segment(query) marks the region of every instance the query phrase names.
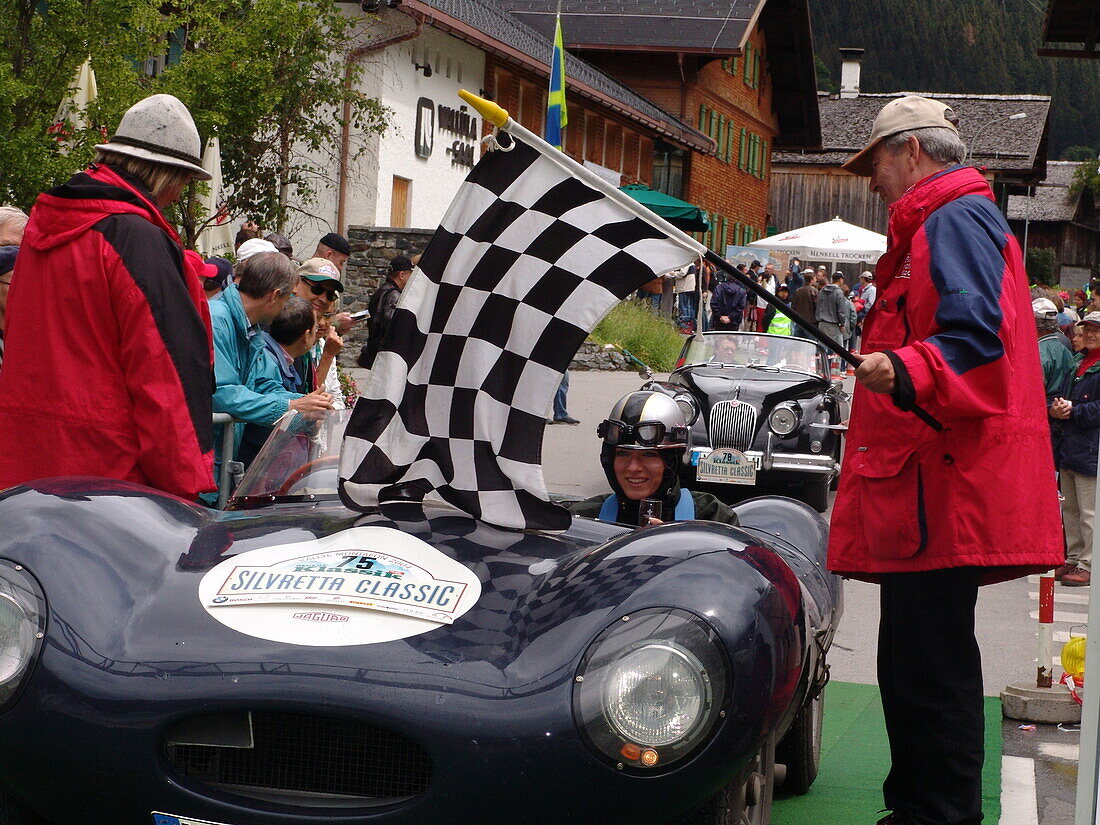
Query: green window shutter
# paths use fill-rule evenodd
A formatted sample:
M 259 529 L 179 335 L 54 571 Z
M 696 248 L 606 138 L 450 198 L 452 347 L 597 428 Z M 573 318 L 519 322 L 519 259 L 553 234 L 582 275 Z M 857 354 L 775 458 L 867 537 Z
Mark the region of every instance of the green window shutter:
M 718 113 L 714 110 L 709 110 L 709 124 L 707 132 L 708 136 L 714 138 L 716 133 Z
M 717 144 L 717 157 L 723 161 L 728 160 L 725 154 L 727 122 L 727 117 L 719 115 L 718 130 L 716 138 Z
M 722 59 L 722 69 L 727 72 L 729 71 L 729 61 L 728 59 L 724 59 L 723 61 Z
M 723 216 L 721 223 L 721 232 L 719 250 L 718 250 L 720 254 L 724 254 L 727 245 L 728 233 L 728 219 Z
M 728 164 L 733 161 L 735 154 L 735 139 L 736 132 L 734 123 L 731 119 L 727 135 L 726 160 Z
M 700 104 L 699 122 L 698 127 L 701 132 L 705 130 L 706 126 L 706 122 L 707 108 L 705 104 Z
M 736 56 L 732 58 L 732 69 L 731 74 L 736 76 L 739 71 L 739 57 Z
M 751 175 L 755 175 L 756 149 L 756 137 L 755 133 L 750 133 L 749 138 L 749 144 L 746 171 Z
M 747 150 L 746 137 L 747 139 L 747 129 L 743 126 L 740 130 L 739 139 L 739 156 L 738 165 L 741 170 L 745 170 L 746 168 L 748 155 Z
M 166 66 L 174 65 L 180 62 L 183 56 L 186 39 L 186 31 L 183 27 L 179 27 L 168 35 L 168 49 L 167 53 Z
M 766 165 L 768 157 L 768 141 L 765 139 L 761 139 L 761 161 L 759 173 L 759 178 L 764 179 L 766 172 Z
M 744 56 L 745 60 L 744 65 L 744 81 L 749 84 L 751 84 L 751 70 L 753 50 L 751 44 L 746 44 L 744 52 Z
M 753 54 L 753 58 L 751 86 L 754 89 L 758 88 L 759 83 L 760 63 L 760 56 L 759 51 L 754 50 Z

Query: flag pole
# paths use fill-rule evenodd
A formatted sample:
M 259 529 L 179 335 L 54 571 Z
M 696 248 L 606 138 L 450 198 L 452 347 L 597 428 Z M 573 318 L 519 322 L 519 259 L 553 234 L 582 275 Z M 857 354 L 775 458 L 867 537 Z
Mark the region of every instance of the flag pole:
M 495 103 L 461 89 L 458 95 L 484 118 L 499 129 L 515 136 L 534 148 L 544 156 L 570 174 L 614 201 L 618 205 L 640 219 L 659 229 L 682 246 L 701 258 L 708 252 L 706 247 L 606 181 L 513 120 L 507 111 Z
M 805 318 L 754 280 L 738 270 L 732 264 L 708 249 L 705 258 L 709 262 L 726 272 L 752 293 L 788 317 L 802 328 L 813 338 L 850 365 L 857 367 L 861 362 L 853 353 L 846 349 L 821 330 L 814 322 Z M 922 421 L 937 431 L 943 431 L 943 425 L 919 406 L 914 405 L 910 410 Z

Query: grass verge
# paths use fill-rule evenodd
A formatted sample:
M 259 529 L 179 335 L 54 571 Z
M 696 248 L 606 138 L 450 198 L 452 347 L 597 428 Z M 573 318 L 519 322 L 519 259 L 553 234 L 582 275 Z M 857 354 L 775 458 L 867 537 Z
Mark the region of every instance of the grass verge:
M 656 316 L 650 309 L 647 302 L 643 303 L 633 300 L 627 300 L 619 303 L 597 326 L 589 337 L 601 345 L 615 344 L 627 350 L 657 372 L 671 371 L 683 345 L 684 338 L 671 321 Z

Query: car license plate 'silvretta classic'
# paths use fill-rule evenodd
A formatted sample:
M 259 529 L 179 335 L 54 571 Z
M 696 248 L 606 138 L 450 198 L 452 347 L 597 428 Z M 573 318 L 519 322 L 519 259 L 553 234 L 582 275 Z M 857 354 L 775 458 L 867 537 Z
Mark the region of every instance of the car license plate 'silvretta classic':
M 708 454 L 699 457 L 697 467 L 697 481 L 702 482 L 753 485 L 756 480 L 757 465 L 754 459 L 737 450 L 725 448 L 713 450 Z

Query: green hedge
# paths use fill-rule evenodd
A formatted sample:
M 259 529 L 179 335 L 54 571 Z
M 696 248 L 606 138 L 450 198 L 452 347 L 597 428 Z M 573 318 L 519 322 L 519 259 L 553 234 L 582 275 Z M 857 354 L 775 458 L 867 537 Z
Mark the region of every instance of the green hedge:
M 685 338 L 671 321 L 657 316 L 651 310 L 646 302 L 628 300 L 619 303 L 597 326 L 589 338 L 602 345 L 613 344 L 620 346 L 658 372 L 671 371 L 682 348 Z

